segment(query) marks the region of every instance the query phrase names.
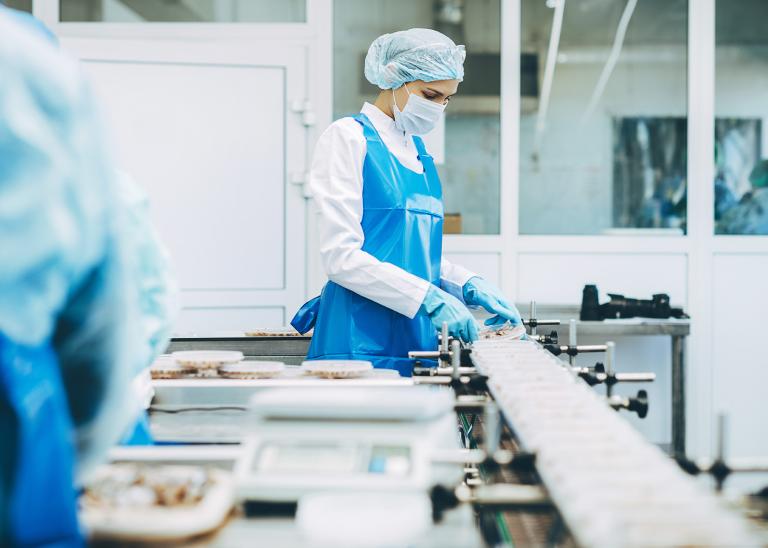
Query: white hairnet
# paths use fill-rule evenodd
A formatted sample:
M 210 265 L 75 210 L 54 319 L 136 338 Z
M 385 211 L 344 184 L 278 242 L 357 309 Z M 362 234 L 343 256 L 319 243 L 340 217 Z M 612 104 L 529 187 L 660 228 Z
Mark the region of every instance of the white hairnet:
M 430 29 L 415 28 L 380 36 L 370 46 L 365 61 L 365 76 L 368 81 L 382 89 L 396 89 L 407 83 L 417 80 L 428 82 L 440 80 L 463 80 L 464 71 L 463 64 L 466 54 L 464 46 L 455 44 L 449 37 Z

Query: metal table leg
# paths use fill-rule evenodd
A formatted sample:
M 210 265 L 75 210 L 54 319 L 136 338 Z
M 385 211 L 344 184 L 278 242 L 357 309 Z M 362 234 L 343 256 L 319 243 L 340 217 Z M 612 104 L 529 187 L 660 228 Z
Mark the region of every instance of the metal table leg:
M 671 451 L 673 455 L 684 455 L 686 448 L 686 429 L 685 366 L 685 337 L 677 335 L 671 337 L 672 341 L 672 377 L 671 381 L 672 399 L 672 436 Z

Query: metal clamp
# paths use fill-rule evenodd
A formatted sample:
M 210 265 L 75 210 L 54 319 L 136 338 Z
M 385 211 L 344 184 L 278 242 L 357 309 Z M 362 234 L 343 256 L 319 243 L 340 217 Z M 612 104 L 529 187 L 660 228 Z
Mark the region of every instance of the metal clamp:
M 638 417 L 642 419 L 646 417 L 649 409 L 648 395 L 645 390 L 639 390 L 636 397 L 624 397 L 616 395 L 610 396 L 607 397 L 607 403 L 615 410 L 623 409 L 637 413 Z

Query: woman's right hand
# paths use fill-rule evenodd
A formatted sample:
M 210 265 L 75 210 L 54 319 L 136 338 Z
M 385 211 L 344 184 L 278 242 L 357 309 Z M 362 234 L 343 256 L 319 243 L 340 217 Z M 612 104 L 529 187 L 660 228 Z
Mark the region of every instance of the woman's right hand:
M 449 335 L 459 338 L 465 342 L 472 342 L 478 339 L 478 326 L 472 314 L 464 304 L 452 295 L 430 284 L 420 310 L 427 314 L 436 330 L 441 331 L 443 323 L 448 323 Z

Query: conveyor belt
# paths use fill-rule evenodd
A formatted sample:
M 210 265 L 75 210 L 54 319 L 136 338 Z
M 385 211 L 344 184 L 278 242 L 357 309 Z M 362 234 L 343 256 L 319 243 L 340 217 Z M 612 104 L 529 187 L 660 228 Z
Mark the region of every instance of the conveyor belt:
M 766 541 L 741 517 L 727 508 L 712 493 L 683 472 L 656 447 L 649 443 L 582 381 L 563 367 L 562 362 L 533 342 L 521 341 L 482 341 L 474 344 L 472 358 L 478 370 L 489 377 L 488 385 L 506 420 L 526 450 L 536 452 L 538 472 L 578 544 L 588 548 L 698 546 L 704 547 L 747 546 L 764 546 Z

